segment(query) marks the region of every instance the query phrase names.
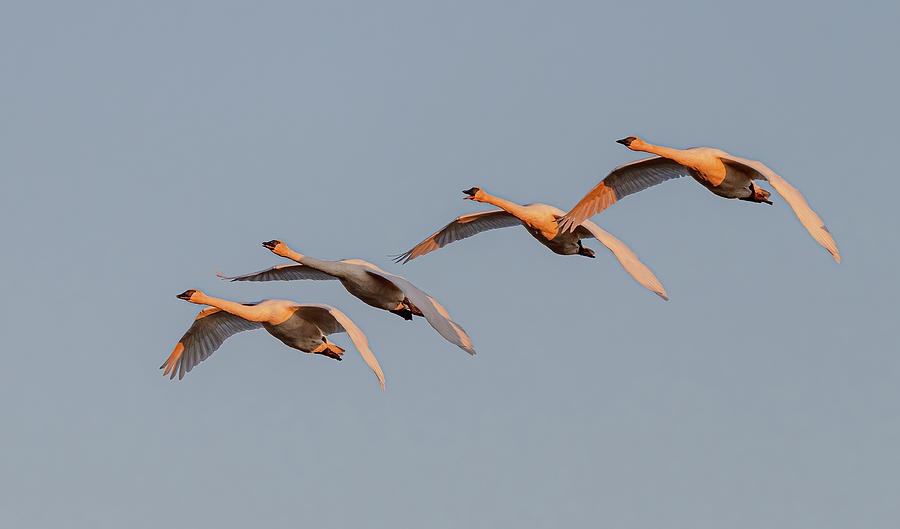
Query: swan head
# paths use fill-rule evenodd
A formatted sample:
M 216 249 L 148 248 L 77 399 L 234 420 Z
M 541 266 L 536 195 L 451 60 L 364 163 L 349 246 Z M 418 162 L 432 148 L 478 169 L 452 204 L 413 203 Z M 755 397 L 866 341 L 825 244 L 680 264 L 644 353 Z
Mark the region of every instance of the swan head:
M 201 291 L 194 289 L 190 289 L 176 296 L 177 298 L 185 300 L 191 302 L 196 302 L 204 295 Z
M 646 145 L 644 141 L 637 137 L 633 136 L 629 136 L 629 137 L 615 141 L 633 150 L 637 150 L 642 147 Z
M 286 244 L 279 240 L 275 239 L 262 243 L 263 246 L 271 251 L 277 255 L 283 255 L 283 254 L 287 248 Z
M 483 197 L 487 194 L 479 187 L 471 187 L 473 188 L 461 191 L 466 195 L 463 199 L 479 201 L 483 201 Z

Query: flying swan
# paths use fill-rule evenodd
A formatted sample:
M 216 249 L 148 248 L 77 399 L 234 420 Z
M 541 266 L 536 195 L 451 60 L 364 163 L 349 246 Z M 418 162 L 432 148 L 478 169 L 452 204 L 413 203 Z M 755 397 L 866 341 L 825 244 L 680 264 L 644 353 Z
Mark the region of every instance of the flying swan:
M 761 162 L 737 157 L 717 149 L 702 147 L 681 150 L 652 145 L 637 137 L 631 136 L 616 141 L 635 151 L 643 151 L 658 155 L 625 164 L 614 169 L 560 220 L 560 228 L 564 231 L 573 231 L 585 220 L 604 210 L 624 197 L 671 179 L 689 175 L 716 195 L 753 202 L 772 204 L 769 192 L 754 185 L 754 180 L 765 180 L 785 199 L 809 233 L 820 244 L 840 263 L 840 256 L 834 240 L 823 222 L 809 206 L 798 190 Z
M 340 361 L 344 350 L 328 340 L 326 336 L 335 333 L 346 332 L 365 361 L 375 374 L 383 391 L 385 387 L 384 376 L 363 332 L 344 314 L 333 307 L 322 304 L 299 304 L 291 301 L 270 299 L 254 303 L 237 303 L 208 296 L 196 289 L 190 289 L 176 296 L 192 303 L 212 306 L 199 312 L 191 326 L 179 341 L 174 350 L 160 368 L 172 379 L 178 373 L 179 380 L 195 366 L 210 356 L 229 337 L 239 332 L 262 328 L 289 347 L 313 354 L 320 354 Z
M 402 277 L 385 272 L 376 266 L 360 259 L 350 259 L 335 261 L 317 259 L 297 253 L 280 240 L 272 240 L 261 244 L 277 255 L 296 261 L 296 264 L 280 265 L 254 273 L 230 277 L 217 273 L 219 277 L 233 281 L 266 281 L 311 279 L 316 280 L 339 280 L 349 293 L 371 306 L 397 314 L 407 320 L 411 320 L 413 316 L 422 316 L 441 336 L 470 354 L 476 354 L 471 341 L 464 330 L 451 319 L 446 309 L 433 298 Z
M 470 237 L 484 231 L 521 225 L 536 239 L 555 253 L 563 255 L 579 255 L 594 258 L 594 251 L 582 245 L 581 239 L 595 238 L 612 252 L 622 265 L 638 282 L 664 299 L 668 299 L 666 292 L 655 276 L 624 243 L 592 222 L 585 220 L 572 232 L 560 230 L 557 221 L 565 212 L 555 207 L 540 203 L 521 205 L 490 195 L 477 186 L 464 191 L 465 199 L 488 203 L 499 207 L 500 209 L 460 216 L 410 250 L 395 257 L 395 262 L 404 263 L 443 247 L 455 241 Z

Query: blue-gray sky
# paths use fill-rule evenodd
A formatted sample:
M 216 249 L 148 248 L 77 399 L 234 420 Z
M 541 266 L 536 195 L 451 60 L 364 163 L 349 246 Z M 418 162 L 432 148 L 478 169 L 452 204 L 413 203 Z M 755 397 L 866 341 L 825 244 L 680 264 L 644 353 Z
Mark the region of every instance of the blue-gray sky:
M 895 159 L 900 85 L 896 3 L 674 2 L 597 3 L 251 2 L 21 2 L 4 6 L 0 20 L 0 140 L 3 350 L 0 374 L 0 521 L 7 527 L 542 527 L 697 528 L 896 527 L 900 516 L 900 359 L 897 334 L 898 184 Z M 568 209 L 612 167 L 638 157 L 613 141 L 631 134 L 671 147 L 709 145 L 765 162 L 799 189 L 832 230 L 844 259 L 840 266 L 809 237 L 782 199 L 769 206 L 720 199 L 690 180 L 673 181 L 626 199 L 593 220 L 625 241 L 656 273 L 673 299 L 666 304 L 634 282 L 596 242 L 597 260 L 554 255 L 518 228 L 480 234 L 400 267 L 387 261 L 460 214 L 485 208 L 462 200 L 460 190 L 476 185 L 516 202 L 545 202 Z M 388 380 L 385 394 L 352 348 L 342 363 L 294 352 L 260 331 L 234 337 L 179 384 L 156 371 L 199 309 L 173 297 L 188 287 L 239 301 L 274 297 L 334 304 L 366 332 Z M 258 243 L 279 237 L 301 252 L 324 258 L 359 257 L 404 275 L 438 298 L 470 334 L 480 354 L 473 358 L 444 341 L 422 321 L 410 323 L 362 304 L 333 283 L 226 284 L 213 272 L 244 273 L 281 262 Z

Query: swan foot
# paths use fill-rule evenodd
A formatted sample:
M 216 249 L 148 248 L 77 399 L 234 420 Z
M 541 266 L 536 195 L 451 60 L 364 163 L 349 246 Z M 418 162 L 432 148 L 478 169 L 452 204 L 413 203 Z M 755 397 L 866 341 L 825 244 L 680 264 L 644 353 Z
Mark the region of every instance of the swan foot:
M 583 246 L 580 240 L 578 242 L 578 250 L 577 254 L 580 255 L 591 258 L 595 258 L 595 252 L 591 249 Z
M 748 197 L 740 198 L 740 200 L 751 201 L 749 202 L 766 203 L 772 206 L 773 202 L 768 199 L 770 192 L 763 189 L 757 187 L 751 182 L 750 187 L 751 195 Z
M 404 298 L 402 304 L 406 308 L 410 311 L 412 315 L 416 316 L 425 317 L 421 310 L 410 302 L 408 298 Z
M 396 314 L 401 317 L 405 320 L 412 320 L 412 313 L 409 309 L 403 308 L 393 309 L 389 310 L 389 312 Z
M 320 354 L 336 360 L 341 361 L 342 360 L 341 356 L 345 350 L 332 343 L 324 342 L 323 343 L 308 353 L 315 354 Z

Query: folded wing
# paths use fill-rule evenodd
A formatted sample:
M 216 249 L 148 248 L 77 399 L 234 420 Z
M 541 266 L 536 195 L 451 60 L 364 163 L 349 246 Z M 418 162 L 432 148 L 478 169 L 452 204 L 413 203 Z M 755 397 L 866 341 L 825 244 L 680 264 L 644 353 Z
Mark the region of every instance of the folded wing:
M 461 216 L 457 218 L 410 250 L 394 257 L 395 262 L 405 263 L 415 258 L 441 248 L 450 243 L 490 230 L 521 225 L 520 221 L 510 213 L 498 209 Z

